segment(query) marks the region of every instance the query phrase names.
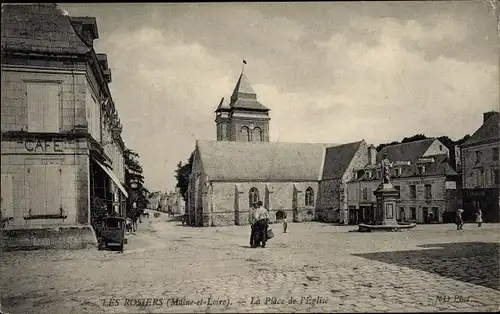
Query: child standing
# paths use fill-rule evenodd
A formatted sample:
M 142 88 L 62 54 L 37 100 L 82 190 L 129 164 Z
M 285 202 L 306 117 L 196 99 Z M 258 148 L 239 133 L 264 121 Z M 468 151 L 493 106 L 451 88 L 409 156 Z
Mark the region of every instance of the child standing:
M 285 234 L 287 231 L 287 217 L 286 213 L 284 213 L 283 220 L 283 228 Z
M 478 223 L 478 227 L 481 227 L 483 221 L 482 218 L 482 212 L 480 208 L 479 207 L 476 215 L 476 222 Z

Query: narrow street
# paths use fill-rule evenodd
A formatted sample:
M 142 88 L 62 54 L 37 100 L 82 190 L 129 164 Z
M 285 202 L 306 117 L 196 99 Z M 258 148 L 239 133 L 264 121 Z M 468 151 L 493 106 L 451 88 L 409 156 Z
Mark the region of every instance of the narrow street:
M 135 235 L 130 235 L 124 253 L 91 249 L 80 251 L 48 251 L 10 252 L 2 254 L 0 290 L 3 310 L 8 313 L 44 313 L 79 312 L 105 313 L 224 312 L 261 312 L 308 311 L 330 312 L 403 311 L 498 311 L 500 297 L 498 260 L 499 252 L 498 224 L 486 224 L 481 229 L 472 224 L 466 225 L 463 231 L 456 231 L 454 224 L 418 226 L 414 231 L 404 232 L 367 234 L 348 232 L 356 227 L 313 223 L 289 224 L 289 233 L 283 234 L 280 225 L 272 225 L 276 235 L 265 249 L 248 247 L 248 226 L 235 227 L 195 228 L 182 226 L 179 221 L 171 221 L 163 214 L 158 218 L 145 218 Z

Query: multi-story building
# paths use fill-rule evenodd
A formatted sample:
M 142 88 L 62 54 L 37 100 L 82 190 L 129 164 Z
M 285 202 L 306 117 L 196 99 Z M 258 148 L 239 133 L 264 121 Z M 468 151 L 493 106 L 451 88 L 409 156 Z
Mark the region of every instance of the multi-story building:
M 374 212 L 376 205 L 376 198 L 373 193 L 381 181 L 381 170 L 380 161 L 386 156 L 394 163 L 391 182 L 396 189 L 400 191 L 397 201 L 398 210 L 396 214 L 396 220 L 421 223 L 442 222 L 443 214 L 448 211 L 455 211 L 458 205 L 456 190 L 457 173 L 453 170 L 449 162 L 449 150 L 437 138 L 386 146 L 377 153 L 374 146 L 369 146 L 369 163 L 362 169 L 356 171 L 355 179 L 348 183 L 348 204 L 350 211 L 349 219 L 350 223 L 369 222 L 374 220 Z
M 105 54 L 98 54 L 94 51 L 93 42 L 98 36 L 96 19 L 89 17 L 70 17 L 55 4 L 4 4 L 2 8 L 1 35 L 2 54 L 1 83 L 1 173 L 2 220 L 6 222 L 2 234 L 2 246 L 30 246 L 75 248 L 95 243 L 95 235 L 91 226 L 91 215 L 98 207 L 125 215 L 125 200 L 127 193 L 123 185 L 125 172 L 123 156 L 124 144 L 121 135 L 122 127 L 108 85 L 112 81 Z
M 462 197 L 464 212 L 464 220 L 474 219 L 478 208 L 481 208 L 484 222 L 498 222 L 500 215 L 499 209 L 500 169 L 499 155 L 500 137 L 499 119 L 500 113 L 495 111 L 483 113 L 483 124 L 461 147 L 462 182 L 463 186 Z

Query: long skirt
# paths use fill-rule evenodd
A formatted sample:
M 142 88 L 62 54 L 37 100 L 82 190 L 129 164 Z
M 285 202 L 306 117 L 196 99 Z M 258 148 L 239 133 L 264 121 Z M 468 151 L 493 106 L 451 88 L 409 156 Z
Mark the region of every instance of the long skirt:
M 268 225 L 266 220 L 260 220 L 255 223 L 253 227 L 252 233 L 253 237 L 253 242 L 254 246 L 258 246 L 260 244 L 264 247 L 267 241 L 267 233 Z

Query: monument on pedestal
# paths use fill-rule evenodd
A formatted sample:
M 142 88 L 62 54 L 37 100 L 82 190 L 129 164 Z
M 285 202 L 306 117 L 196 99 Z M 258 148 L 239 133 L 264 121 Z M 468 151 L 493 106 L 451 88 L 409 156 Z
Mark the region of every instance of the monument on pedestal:
M 374 192 L 377 199 L 377 205 L 375 213 L 375 225 L 359 224 L 359 231 L 362 232 L 385 231 L 396 231 L 402 229 L 410 229 L 416 226 L 416 224 L 398 224 L 396 217 L 396 198 L 398 197 L 399 191 L 394 188 L 390 180 L 391 172 L 394 162 L 390 162 L 386 154 L 381 162 L 382 174 L 382 182 Z

